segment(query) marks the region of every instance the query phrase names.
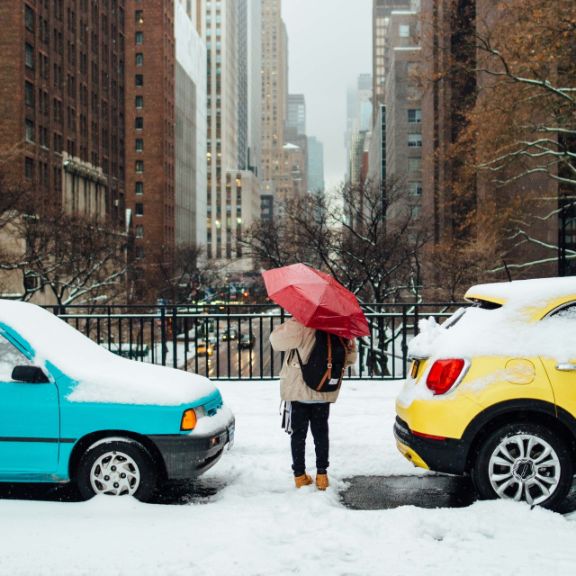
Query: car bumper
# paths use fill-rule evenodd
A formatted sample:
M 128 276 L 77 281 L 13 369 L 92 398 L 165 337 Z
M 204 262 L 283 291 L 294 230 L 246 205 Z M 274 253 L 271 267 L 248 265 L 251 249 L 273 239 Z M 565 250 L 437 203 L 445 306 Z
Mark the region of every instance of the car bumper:
M 203 473 L 216 464 L 223 454 L 225 447 L 231 448 L 234 440 L 235 420 L 232 414 L 228 411 L 226 415 L 221 415 L 217 426 L 203 426 L 207 429 L 187 435 L 166 435 L 150 436 L 151 440 L 155 443 L 163 459 L 168 480 L 181 480 L 193 478 Z
M 468 447 L 463 441 L 452 439 L 437 439 L 420 437 L 414 434 L 403 420 L 397 416 L 394 427 L 394 433 L 399 451 L 416 466 L 438 472 L 461 475 L 466 472 Z

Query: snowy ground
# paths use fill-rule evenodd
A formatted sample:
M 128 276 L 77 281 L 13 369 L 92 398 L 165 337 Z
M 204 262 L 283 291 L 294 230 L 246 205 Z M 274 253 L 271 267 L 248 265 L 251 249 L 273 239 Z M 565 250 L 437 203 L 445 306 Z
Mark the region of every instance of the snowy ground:
M 311 487 L 295 491 L 290 472 L 289 437 L 281 430 L 277 382 L 229 382 L 218 385 L 237 418 L 236 446 L 203 478 L 221 488 L 214 496 L 200 503 L 176 506 L 147 505 L 128 498 L 117 499 L 100 497 L 84 503 L 63 503 L 26 500 L 0 500 L 0 576 L 134 575 L 255 576 L 261 575 L 392 576 L 420 576 L 573 575 L 576 569 L 576 512 L 566 516 L 509 502 L 478 502 L 467 508 L 430 510 L 407 507 L 383 511 L 356 511 L 343 508 L 337 492 L 344 487 L 342 478 L 355 475 L 418 474 L 396 451 L 391 431 L 394 416 L 393 401 L 400 388 L 398 383 L 347 383 L 331 415 L 331 488 L 324 494 Z

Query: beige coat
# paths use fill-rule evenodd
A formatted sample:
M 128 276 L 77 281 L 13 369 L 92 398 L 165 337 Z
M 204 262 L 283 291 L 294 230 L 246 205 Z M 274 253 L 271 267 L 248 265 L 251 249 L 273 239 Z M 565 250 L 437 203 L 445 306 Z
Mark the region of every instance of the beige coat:
M 339 390 L 332 392 L 317 392 L 308 387 L 304 382 L 297 355 L 288 351 L 298 348 L 303 363 L 307 362 L 315 341 L 315 329 L 306 327 L 292 318 L 281 325 L 274 329 L 270 336 L 270 340 L 273 350 L 287 352 L 284 363 L 280 373 L 280 387 L 281 399 L 285 401 L 314 401 L 335 402 L 338 397 Z M 351 366 L 356 360 L 356 351 L 353 344 L 347 352 L 345 366 Z

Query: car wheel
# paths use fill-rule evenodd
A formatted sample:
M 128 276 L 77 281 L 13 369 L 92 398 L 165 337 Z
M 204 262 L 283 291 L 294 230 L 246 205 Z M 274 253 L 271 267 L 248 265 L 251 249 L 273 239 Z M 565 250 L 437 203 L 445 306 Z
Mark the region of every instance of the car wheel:
M 526 502 L 531 505 L 538 505 L 553 509 L 559 505 L 566 496 L 571 487 L 573 478 L 573 466 L 571 454 L 565 441 L 556 433 L 542 425 L 532 424 L 512 423 L 495 431 L 481 444 L 473 469 L 473 479 L 480 497 L 484 499 L 493 499 L 500 498 Z
M 146 448 L 136 441 L 126 438 L 106 438 L 90 446 L 82 456 L 77 469 L 76 482 L 81 495 L 87 499 L 100 494 L 115 496 L 131 495 L 142 501 L 148 500 L 156 488 L 158 477 L 157 470 L 153 460 Z

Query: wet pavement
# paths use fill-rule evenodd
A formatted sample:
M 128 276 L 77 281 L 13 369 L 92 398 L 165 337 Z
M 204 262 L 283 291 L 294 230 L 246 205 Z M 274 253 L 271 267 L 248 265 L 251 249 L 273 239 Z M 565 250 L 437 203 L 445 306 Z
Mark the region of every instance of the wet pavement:
M 164 485 L 151 499 L 149 503 L 168 505 L 177 505 L 209 503 L 212 497 L 222 490 L 226 484 L 200 478 L 195 481 L 181 482 L 172 482 Z M 37 483 L 33 484 L 15 483 L 0 483 L 0 500 L 26 500 L 60 502 L 79 502 L 83 500 L 74 485 L 68 483 L 62 484 L 49 484 Z
M 379 510 L 395 508 L 402 506 L 414 506 L 424 508 L 453 508 L 470 506 L 477 498 L 472 482 L 469 478 L 453 476 L 429 474 L 419 476 L 415 475 L 405 476 L 358 476 L 345 479 L 348 487 L 341 492 L 341 500 L 346 507 L 357 510 Z M 576 482 L 559 511 L 564 514 L 576 511 Z

